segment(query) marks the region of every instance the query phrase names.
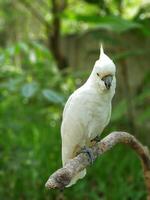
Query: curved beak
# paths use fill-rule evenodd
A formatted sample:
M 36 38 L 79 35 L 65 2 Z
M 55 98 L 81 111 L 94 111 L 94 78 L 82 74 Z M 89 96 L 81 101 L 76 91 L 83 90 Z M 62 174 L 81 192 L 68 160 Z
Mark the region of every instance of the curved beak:
M 112 83 L 113 77 L 112 75 L 106 75 L 108 76 L 104 76 L 102 79 L 104 82 L 107 89 L 110 89 Z

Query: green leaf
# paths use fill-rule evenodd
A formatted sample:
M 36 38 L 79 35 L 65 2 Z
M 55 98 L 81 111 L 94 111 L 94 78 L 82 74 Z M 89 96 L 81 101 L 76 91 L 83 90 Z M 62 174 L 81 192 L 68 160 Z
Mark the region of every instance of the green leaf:
M 19 84 L 21 83 L 22 79 L 21 77 L 17 78 L 12 79 L 12 78 L 8 80 L 5 84 L 5 86 L 6 86 L 8 90 L 13 92 L 17 90 Z
M 28 83 L 23 86 L 21 91 L 22 95 L 23 96 L 27 98 L 29 98 L 33 96 L 34 96 L 34 95 L 36 92 L 38 88 L 37 83 L 33 82 L 32 83 Z
M 16 51 L 19 51 L 17 52 L 18 54 L 20 50 L 21 52 L 21 50 L 26 53 L 30 52 L 29 51 L 29 45 L 27 43 L 23 42 L 18 42 L 16 45 Z
M 49 101 L 53 103 L 59 103 L 57 104 L 62 103 L 60 104 L 64 103 L 64 97 L 58 93 L 52 90 L 48 89 L 44 89 L 42 92 L 44 97 Z
M 142 27 L 140 23 L 135 22 L 128 20 L 126 20 L 118 16 L 104 16 L 102 17 L 98 15 L 84 15 L 76 14 L 75 16 L 71 15 L 71 20 L 81 21 L 82 22 L 96 25 L 96 27 L 103 28 L 105 29 L 114 31 L 120 33 L 120 32 L 124 32 L 129 30 L 137 28 L 141 28 Z

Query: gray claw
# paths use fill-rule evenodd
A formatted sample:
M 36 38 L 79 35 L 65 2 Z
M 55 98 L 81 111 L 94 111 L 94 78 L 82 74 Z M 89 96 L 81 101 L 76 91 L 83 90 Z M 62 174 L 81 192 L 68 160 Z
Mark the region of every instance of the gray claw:
M 97 135 L 94 139 L 91 140 L 91 142 L 96 141 L 94 142 L 98 142 L 102 139 L 99 138 L 101 137 Z
M 88 147 L 84 146 L 83 148 L 82 146 L 80 153 L 86 153 L 89 159 L 90 164 L 94 164 L 93 163 L 95 159 L 94 158 L 94 156 L 91 149 Z

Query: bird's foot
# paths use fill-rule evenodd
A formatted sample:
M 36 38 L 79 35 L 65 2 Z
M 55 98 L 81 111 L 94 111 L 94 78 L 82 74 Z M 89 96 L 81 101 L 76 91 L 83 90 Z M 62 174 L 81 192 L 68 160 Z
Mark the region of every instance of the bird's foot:
M 93 163 L 95 159 L 92 151 L 91 148 L 84 146 L 83 148 L 82 146 L 80 153 L 86 153 L 89 159 L 90 164 L 94 164 Z
M 101 139 L 100 136 L 97 135 L 94 139 L 91 140 L 91 142 L 97 142 L 95 143 L 100 142 Z

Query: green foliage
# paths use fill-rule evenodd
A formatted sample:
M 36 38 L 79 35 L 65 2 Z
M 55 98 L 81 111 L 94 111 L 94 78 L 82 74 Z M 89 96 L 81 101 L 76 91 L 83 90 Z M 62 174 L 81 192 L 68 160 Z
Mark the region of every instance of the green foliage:
M 67 76 L 63 76 L 59 73 L 49 52 L 42 46 L 38 43 L 16 43 L 18 44 L 2 51 L 3 63 L 1 66 L 0 101 L 0 119 L 0 142 L 1 146 L 0 173 L 0 196 L 4 199 L 49 199 L 56 199 L 63 194 L 58 191 L 46 191 L 44 187 L 45 182 L 50 174 L 59 167 L 61 166 L 61 153 L 60 128 L 62 107 L 68 95 L 74 90 L 75 80 L 71 79 L 71 75 L 75 79 L 80 77 L 74 74 Z M 145 199 L 146 194 L 140 163 L 134 154 L 123 147 L 118 147 L 100 158 L 88 171 L 86 178 L 82 180 L 75 186 L 64 191 L 63 195 L 65 199 L 70 199 L 74 193 L 76 199 L 110 199 L 119 200 L 123 195 L 125 199 Z M 114 108 L 111 126 L 107 129 L 106 133 L 120 126 L 120 121 L 122 121 L 121 126 L 127 126 L 125 119 L 124 121 L 126 106 L 124 100 Z M 144 102 L 148 97 L 148 92 L 144 91 L 136 98 L 137 105 L 141 106 L 140 102 Z M 22 62 L 16 68 L 13 64 L 17 55 L 23 55 Z M 147 114 L 143 113 L 142 123 Z M 34 55 L 34 59 L 31 59 L 31 55 Z M 92 191 L 89 193 L 86 191 Z
M 32 82 L 30 83 L 24 84 L 22 88 L 22 91 L 21 92 L 23 97 L 28 98 L 32 97 L 32 95 L 33 97 L 37 90 L 37 83 Z
M 71 15 L 71 19 L 75 19 L 73 20 L 78 21 L 86 23 L 93 25 L 95 26 L 93 27 L 102 28 L 108 30 L 110 30 L 118 33 L 128 31 L 132 29 L 139 28 L 141 28 L 141 25 L 139 23 L 133 22 L 128 20 L 128 21 L 119 17 L 113 16 L 105 16 L 91 15 L 79 15 L 75 14 L 77 15 Z M 69 19 L 69 17 L 67 14 L 67 19 Z
M 63 96 L 62 96 L 56 92 L 48 89 L 44 89 L 46 90 L 43 90 L 43 94 L 46 99 L 53 103 L 64 103 L 64 99 Z
M 87 78 L 89 71 L 74 70 L 69 68 L 69 73 L 65 72 L 60 72 L 52 55 L 47 46 L 47 27 L 40 22 L 40 16 L 51 26 L 52 19 L 51 6 L 51 1 L 27 1 L 32 4 L 28 9 L 24 6 L 23 1 L 0 0 L 0 104 L 0 199 L 4 200 L 29 199 L 35 200 L 46 199 L 73 199 L 78 200 L 83 199 L 124 200 L 131 199 L 142 200 L 146 198 L 146 193 L 140 163 L 136 158 L 135 154 L 125 147 L 119 146 L 101 157 L 88 170 L 87 176 L 77 184 L 71 188 L 66 189 L 63 193 L 59 191 L 47 191 L 44 186 L 47 179 L 51 173 L 61 166 L 61 143 L 60 130 L 62 111 L 65 102 L 68 97 L 75 89 L 79 83 Z M 135 29 L 142 33 L 142 37 L 150 35 L 149 27 L 148 8 L 143 9 L 139 2 L 131 1 L 124 1 L 124 7 L 122 12 L 118 9 L 122 1 L 109 1 L 69 0 L 67 7 L 61 15 L 62 28 L 61 34 L 82 32 L 91 28 L 100 28 L 110 30 L 118 34 Z M 141 134 L 141 139 L 145 140 L 143 135 L 146 131 L 142 124 L 148 124 L 150 116 L 149 101 L 149 78 L 150 74 L 146 73 L 143 85 L 134 97 L 135 108 L 140 113 L 136 117 L 137 126 Z M 113 107 L 111 123 L 105 131 L 105 134 L 117 129 L 128 130 L 129 126 L 127 118 L 127 102 L 123 100 Z M 132 56 L 150 53 L 137 49 L 133 51 L 122 52 L 114 57 L 114 59 L 125 59 Z M 133 7 L 137 10 L 135 14 L 128 17 L 130 11 Z M 38 11 L 38 18 L 34 11 Z
M 83 1 L 79 1 L 76 5 L 73 0 L 70 0 L 70 4 L 75 4 L 75 6 L 68 6 L 68 9 L 66 9 L 62 16 L 62 21 L 63 23 L 62 30 L 64 33 L 81 32 L 88 29 L 89 28 L 99 28 L 105 30 L 110 30 L 116 33 L 120 33 L 128 31 L 135 29 L 137 30 L 146 36 L 150 36 L 150 28 L 149 19 L 147 19 L 148 13 L 149 13 L 148 9 L 144 8 L 149 8 L 149 4 L 141 5 L 143 4 L 139 1 L 135 0 L 131 2 L 127 1 L 126 2 L 120 1 L 108 1 L 108 2 L 96 0 L 92 1 L 85 0 Z M 133 9 L 134 7 L 134 11 L 133 13 Z M 72 27 L 70 30 L 70 26 Z M 135 18 L 133 17 L 136 16 Z

